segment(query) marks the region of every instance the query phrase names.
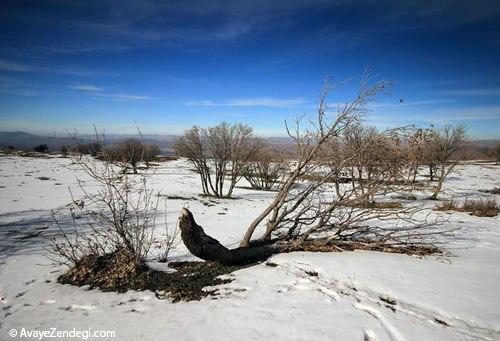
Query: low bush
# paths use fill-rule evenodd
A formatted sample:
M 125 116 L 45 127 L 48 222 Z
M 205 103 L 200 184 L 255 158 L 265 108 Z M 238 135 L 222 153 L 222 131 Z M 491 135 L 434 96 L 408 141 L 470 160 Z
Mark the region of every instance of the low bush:
M 439 211 L 452 211 L 467 212 L 471 215 L 482 217 L 493 217 L 497 215 L 500 211 L 500 207 L 494 198 L 480 197 L 478 198 L 470 199 L 466 199 L 461 205 L 453 200 L 448 201 L 444 201 L 438 205 L 435 209 Z
M 411 194 L 401 194 L 394 197 L 397 199 L 404 200 L 414 201 L 418 199 L 417 198 L 415 195 Z
M 466 199 L 462 207 L 463 210 L 470 213 L 472 215 L 483 217 L 493 217 L 497 215 L 500 211 L 500 207 L 499 206 L 494 198 L 488 198 L 482 197 L 484 198 L 470 199 Z
M 34 151 L 38 153 L 47 153 L 48 151 L 48 145 L 46 144 L 41 144 L 33 148 Z
M 453 200 L 448 200 L 440 203 L 436 206 L 435 210 L 440 211 L 451 211 L 449 210 L 459 211 L 460 209 L 457 203 Z
M 496 187 L 490 190 L 479 190 L 482 192 L 487 193 L 500 195 L 500 187 Z
M 361 202 L 353 203 L 347 206 L 368 209 L 398 209 L 403 208 L 403 206 L 400 201 L 395 201 L 379 202 L 372 201 L 368 202 Z

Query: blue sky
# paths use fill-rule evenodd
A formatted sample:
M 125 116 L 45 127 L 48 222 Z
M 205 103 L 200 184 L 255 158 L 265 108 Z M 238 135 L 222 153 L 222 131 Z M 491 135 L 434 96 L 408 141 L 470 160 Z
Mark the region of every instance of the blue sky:
M 250 1 L 120 1 L 116 0 L 84 1 L 41 0 L 35 1 L 4 1 L 0 2 L 0 131 L 19 130 L 42 134 L 61 133 L 76 128 L 82 133 L 88 133 L 93 123 L 111 133 L 130 133 L 135 131 L 135 122 L 147 133 L 176 134 L 194 124 L 205 126 L 225 121 L 248 123 L 259 134 L 267 136 L 284 136 L 283 122 L 302 114 L 313 113 L 319 91 L 326 75 L 340 81 L 355 77 L 331 96 L 330 102 L 347 100 L 356 86 L 356 78 L 369 66 L 378 74 L 397 83 L 392 95 L 380 98 L 366 117 L 367 122 L 381 128 L 410 124 L 465 124 L 473 138 L 500 138 L 500 3 L 496 1 L 358 1 L 344 0 Z

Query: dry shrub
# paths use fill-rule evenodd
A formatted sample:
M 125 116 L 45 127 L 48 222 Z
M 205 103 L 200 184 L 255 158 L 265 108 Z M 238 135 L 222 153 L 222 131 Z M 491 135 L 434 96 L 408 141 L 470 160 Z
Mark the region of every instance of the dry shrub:
M 463 204 L 462 209 L 467 212 L 470 212 L 471 215 L 482 217 L 494 217 L 500 212 L 500 208 L 495 199 L 491 198 L 482 197 L 475 199 L 466 199 Z
M 403 208 L 403 206 L 400 201 L 395 201 L 379 202 L 371 201 L 367 203 L 365 202 L 359 202 L 353 203 L 349 205 L 349 203 L 347 206 L 359 208 L 370 209 L 399 209 Z
M 487 193 L 500 195 L 500 187 L 496 187 L 490 190 L 479 190 L 482 192 Z
M 413 201 L 417 200 L 417 197 L 415 195 L 411 194 L 401 194 L 394 197 L 397 199 L 404 200 Z
M 79 193 L 74 195 L 70 188 L 72 202 L 67 205 L 69 209 L 69 215 L 63 215 L 53 210 L 52 216 L 57 229 L 56 233 L 50 236 L 46 249 L 45 256 L 53 261 L 71 267 L 84 269 L 81 263 L 100 256 L 107 257 L 123 249 L 143 263 L 147 260 L 154 245 L 159 250 L 161 259 L 166 260 L 171 249 L 175 247 L 177 235 L 176 229 L 171 230 L 164 221 L 165 233 L 161 235 L 159 241 L 155 232 L 157 228 L 156 220 L 161 197 L 151 187 L 148 182 L 152 174 L 130 175 L 121 171 L 121 167 L 114 164 L 104 148 L 99 160 L 89 157 L 80 158 L 70 155 L 74 163 L 82 168 L 85 173 L 92 181 L 89 186 L 88 181 L 77 178 Z
M 448 211 L 452 210 L 455 211 L 459 211 L 459 207 L 457 203 L 453 200 L 448 200 L 440 203 L 436 206 L 435 210 L 440 211 Z
M 258 148 L 254 154 L 249 159 L 242 168 L 242 171 L 245 178 L 250 184 L 253 189 L 266 190 L 272 190 L 278 187 L 288 170 L 287 161 L 283 158 L 282 153 L 269 147 L 261 140 L 258 144 Z
M 500 211 L 500 207 L 499 206 L 494 198 L 480 197 L 478 198 L 466 199 L 461 206 L 453 200 L 443 202 L 436 207 L 436 210 L 441 211 L 452 211 L 467 212 L 474 216 L 483 217 L 493 217 L 497 215 Z
M 169 259 L 170 252 L 176 248 L 179 242 L 179 235 L 180 231 L 177 227 L 174 229 L 169 229 L 167 224 L 165 220 L 165 230 L 164 234 L 160 238 L 160 239 L 155 241 L 155 245 L 158 250 L 159 255 L 158 257 L 158 261 L 164 263 L 168 261 Z
M 106 290 L 113 290 L 124 291 L 129 287 L 128 283 L 142 271 L 146 268 L 145 263 L 125 249 L 120 249 L 111 253 L 103 255 L 87 255 L 83 257 L 72 267 L 69 270 L 59 277 L 58 282 L 65 284 L 71 284 L 80 286 L 84 285 L 88 285 Z
M 208 290 L 204 288 L 231 282 L 231 279 L 223 279 L 218 276 L 230 273 L 241 268 L 241 266 L 227 266 L 212 262 L 177 262 L 169 263 L 169 267 L 175 269 L 175 272 L 167 272 L 150 269 L 141 261 L 125 249 L 121 249 L 105 255 L 99 256 L 90 255 L 82 258 L 80 262 L 58 278 L 59 283 L 81 286 L 87 285 L 91 288 L 98 288 L 104 291 L 110 291 L 125 292 L 129 290 L 149 290 L 155 293 L 157 298 L 170 298 L 173 302 L 197 300 L 210 295 L 217 295 L 217 289 Z
M 282 251 L 285 252 L 294 252 L 298 251 L 319 252 L 336 252 L 360 250 L 384 252 L 387 253 L 395 253 L 422 256 L 443 253 L 438 247 L 431 245 L 411 245 L 407 246 L 387 245 L 381 245 L 380 243 L 369 240 L 362 240 L 355 242 L 340 243 L 336 242 L 326 243 L 322 241 L 317 242 L 317 241 L 312 240 L 299 245 L 291 245 Z

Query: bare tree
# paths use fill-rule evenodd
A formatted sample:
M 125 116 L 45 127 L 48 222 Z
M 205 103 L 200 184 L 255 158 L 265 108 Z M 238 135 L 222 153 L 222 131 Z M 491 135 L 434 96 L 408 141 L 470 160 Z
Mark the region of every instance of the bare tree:
M 487 156 L 494 159 L 495 161 L 499 162 L 500 160 L 500 144 L 496 144 L 495 146 L 489 148 L 487 152 Z
M 436 167 L 436 174 L 437 184 L 430 198 L 433 199 L 437 199 L 438 194 L 442 191 L 442 187 L 446 177 L 453 171 L 459 160 L 459 153 L 464 149 L 466 140 L 466 131 L 464 126 L 453 126 L 447 125 L 441 129 L 433 128 L 428 147 L 428 152 Z
M 265 240 L 269 238 L 273 232 L 285 225 L 290 226 L 291 234 L 298 230 L 299 226 L 306 224 L 316 224 L 318 230 L 325 225 L 338 205 L 331 205 L 326 208 L 312 207 L 312 200 L 314 196 L 319 195 L 318 190 L 334 176 L 336 176 L 335 172 L 354 160 L 355 155 L 351 155 L 347 159 L 341 160 L 342 164 L 328 171 L 323 170 L 320 163 L 313 162 L 323 153 L 325 146 L 358 122 L 362 114 L 366 112 L 366 104 L 378 94 L 386 92 L 392 86 L 391 82 L 383 80 L 372 83 L 372 79 L 367 72 L 361 78 L 359 91 L 353 100 L 337 107 L 337 113 L 331 121 L 327 115 L 334 109 L 327 105 L 327 96 L 333 87 L 327 79 L 319 99 L 316 121 L 310 123 L 310 129 L 301 129 L 302 119 L 297 119 L 294 130 L 287 125 L 287 133 L 295 142 L 298 159 L 291 171 L 284 181 L 275 199 L 249 226 L 240 244 L 243 247 L 248 246 L 256 228 L 264 219 L 268 218 L 265 232 L 260 239 Z M 304 174 L 314 174 L 319 172 L 320 176 L 316 180 L 307 182 L 301 186 L 296 186 Z M 304 235 L 306 238 L 315 230 L 311 230 Z
M 423 206 L 419 204 L 378 206 L 372 204 L 375 198 L 381 200 L 384 195 L 398 190 L 397 185 L 404 167 L 403 146 L 397 129 L 380 132 L 359 125 L 361 117 L 367 111 L 366 104 L 378 95 L 387 92 L 392 83 L 384 80 L 376 81 L 366 72 L 361 79 L 359 90 L 352 100 L 334 108 L 327 105 L 327 95 L 333 87 L 327 80 L 320 96 L 317 114 L 315 120 L 297 119 L 293 128 L 286 126 L 288 134 L 294 141 L 296 160 L 290 162 L 290 169 L 280 184 L 275 198 L 248 227 L 238 249 L 228 250 L 212 237 L 206 235 L 203 230 L 195 221 L 191 213 L 184 208 L 179 219 L 182 239 L 191 252 L 201 258 L 226 263 L 242 262 L 254 258 L 256 254 L 266 255 L 270 253 L 294 250 L 303 250 L 312 245 L 329 246 L 340 249 L 357 245 L 366 248 L 402 248 L 408 252 L 418 252 L 427 247 L 434 248 L 438 237 L 451 231 L 441 229 L 434 219 L 422 215 Z M 258 226 L 265 228 L 263 234 L 256 240 L 252 238 Z M 359 135 L 353 148 L 352 133 Z M 346 170 L 352 174 L 347 183 L 345 174 Z
M 42 153 L 47 153 L 48 151 L 48 145 L 46 144 L 41 144 L 34 147 L 33 151 L 34 150 L 35 152 Z
M 160 154 L 161 153 L 161 149 L 156 145 L 150 144 L 145 144 L 144 147 L 144 161 L 147 168 L 151 167 L 150 166 L 150 162 L 155 161 Z
M 288 170 L 288 166 L 286 158 L 283 153 L 269 147 L 263 141 L 259 141 L 256 146 L 256 151 L 246 162 L 243 167 L 243 173 L 245 178 L 250 184 L 253 189 L 271 190 L 276 188 L 282 180 Z
M 146 152 L 145 147 L 143 143 L 140 139 L 132 138 L 124 140 L 115 145 L 108 148 L 105 153 L 108 160 L 122 165 L 124 169 L 124 172 L 126 172 L 128 167 L 132 167 L 133 173 L 137 175 L 137 168 L 139 163 L 144 161 Z
M 247 161 L 253 154 L 256 149 L 256 140 L 250 127 L 240 124 L 229 125 L 227 122 L 207 129 L 198 127 L 194 127 L 186 131 L 183 136 L 177 139 L 174 146 L 176 153 L 180 156 L 186 157 L 195 167 L 201 178 L 202 188 L 204 194 L 213 196 L 230 198 L 237 182 L 242 176 L 243 168 Z M 229 179 L 229 188 L 224 192 L 225 179 Z
M 80 144 L 73 144 L 71 147 L 71 153 L 74 157 L 78 157 L 81 161 L 84 155 L 90 154 L 88 152 L 88 145 L 83 143 L 78 143 Z
M 435 165 L 430 159 L 427 154 L 427 147 L 430 136 L 430 130 L 428 129 L 418 128 L 412 133 L 408 136 L 407 141 L 407 148 L 406 152 L 408 167 L 408 176 L 406 180 L 409 180 L 414 183 L 418 174 L 420 167 L 424 165 L 428 161 L 430 181 L 433 181 L 433 177 Z
M 62 146 L 60 151 L 62 156 L 65 157 L 67 157 L 69 153 L 69 149 L 68 146 L 64 145 Z

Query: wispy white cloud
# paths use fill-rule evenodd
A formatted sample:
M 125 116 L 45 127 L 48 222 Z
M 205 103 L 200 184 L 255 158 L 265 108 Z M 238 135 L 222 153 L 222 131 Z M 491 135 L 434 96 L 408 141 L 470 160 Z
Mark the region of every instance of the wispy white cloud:
M 368 122 L 382 124 L 402 125 L 420 123 L 441 123 L 467 121 L 483 121 L 500 120 L 500 105 L 493 105 L 491 106 L 474 106 L 455 108 L 450 107 L 446 108 L 431 109 L 414 111 L 407 111 L 402 108 L 401 110 L 385 111 L 377 111 L 373 114 L 366 117 Z
M 13 78 L 7 77 L 0 77 L 0 94 L 14 95 L 21 96 L 36 96 L 38 93 L 35 88 L 31 84 L 21 80 Z
M 195 101 L 188 101 L 184 103 L 187 106 L 207 106 L 205 107 L 212 106 L 221 106 L 224 104 L 221 104 L 214 102 L 210 100 L 199 100 Z
M 105 89 L 92 85 L 76 85 L 68 87 L 73 90 L 87 91 L 92 92 L 105 91 Z
M 30 73 L 60 74 L 72 76 L 79 76 L 88 77 L 102 75 L 112 75 L 111 73 L 107 73 L 95 70 L 89 70 L 78 68 L 53 67 L 45 66 L 40 66 L 0 59 L 0 71 Z
M 306 102 L 304 99 L 300 98 L 284 99 L 280 98 L 268 97 L 258 97 L 256 98 L 249 98 L 229 99 L 221 102 L 217 102 L 209 100 L 189 101 L 184 104 L 190 106 L 207 106 L 205 107 L 214 106 L 244 107 L 258 106 L 278 108 L 297 107 L 304 105 Z
M 376 110 L 383 109 L 396 109 L 404 107 L 419 107 L 419 106 L 423 107 L 431 105 L 450 103 L 454 103 L 457 101 L 454 99 L 439 99 L 429 100 L 411 101 L 407 101 L 402 99 L 396 103 L 379 102 L 369 103 L 368 108 Z
M 124 1 L 112 0 L 80 1 L 65 2 L 64 6 L 75 13 L 98 12 L 99 16 L 94 19 L 84 16 L 76 21 L 74 17 L 61 17 L 59 11 L 50 11 L 49 7 L 37 10 L 35 15 L 21 9 L 12 9 L 7 13 L 19 20 L 26 21 L 28 26 L 55 28 L 79 35 L 47 35 L 50 39 L 33 43 L 39 50 L 51 53 L 88 53 L 107 50 L 120 50 L 154 44 L 158 44 L 186 48 L 193 48 L 193 43 L 225 41 L 235 39 L 257 32 L 266 32 L 296 26 L 298 15 L 315 14 L 319 11 L 329 12 L 338 11 L 340 16 L 353 8 L 371 14 L 373 20 L 359 22 L 355 25 L 343 25 L 337 22 L 329 32 L 324 32 L 324 25 L 318 21 L 322 35 L 318 38 L 323 44 L 328 36 L 339 42 L 335 48 L 342 48 L 348 45 L 363 43 L 382 32 L 397 31 L 404 29 L 419 30 L 431 27 L 438 28 L 448 28 L 477 22 L 481 20 L 495 18 L 500 12 L 497 0 L 483 0 L 480 7 L 474 2 L 462 0 L 452 1 L 435 1 L 431 4 L 421 1 L 311 0 L 281 1 L 255 0 L 250 2 L 234 1 L 155 1 L 133 0 Z M 308 40 L 314 39 L 313 33 L 303 30 Z M 72 39 L 75 36 L 87 39 Z
M 32 70 L 29 66 L 25 65 L 15 62 L 11 61 L 3 60 L 0 59 L 0 70 L 4 71 L 15 72 L 28 72 Z
M 100 96 L 113 97 L 111 98 L 126 100 L 149 100 L 152 98 L 149 96 L 138 95 L 126 94 L 100 94 Z
M 474 89 L 453 89 L 440 91 L 437 93 L 448 95 L 470 96 L 500 96 L 500 88 L 478 88 Z
M 302 58 L 294 57 L 295 58 L 290 57 L 288 58 L 284 58 L 271 60 L 263 62 L 258 63 L 254 66 L 249 68 L 248 71 L 254 72 L 271 71 L 279 70 L 290 67 L 292 64 L 296 64 L 298 60 Z
M 110 93 L 98 92 L 90 93 L 89 91 L 89 94 L 95 97 L 104 98 L 109 98 L 113 100 L 120 100 L 125 101 L 129 100 L 131 101 L 146 100 L 150 100 L 151 98 L 150 96 L 144 95 L 127 94 L 119 93 Z
M 35 96 L 39 94 L 35 91 L 30 89 L 22 89 L 18 88 L 6 87 L 2 85 L 0 85 L 0 94 L 12 95 L 21 96 Z
M 150 100 L 151 98 L 150 96 L 142 95 L 129 94 L 109 92 L 108 90 L 94 85 L 86 84 L 80 84 L 78 85 L 74 85 L 69 87 L 69 89 L 79 91 L 91 96 L 100 97 L 104 97 L 113 99 L 118 100 Z
M 380 107 L 387 106 L 393 106 L 391 107 L 399 106 L 399 107 L 403 106 L 407 107 L 412 106 L 421 106 L 438 104 L 447 103 L 454 103 L 457 101 L 454 99 L 440 99 L 432 100 L 410 101 L 406 101 L 403 99 L 398 103 L 394 103 L 390 104 L 386 103 L 380 103 L 379 105 Z
M 228 101 L 227 106 L 256 106 L 277 107 L 294 107 L 299 106 L 305 103 L 304 99 L 300 98 L 292 99 L 283 99 L 268 97 L 262 97 L 258 98 L 252 98 L 232 99 Z
M 500 120 L 500 105 L 493 105 L 491 106 L 474 106 L 458 108 L 445 108 L 436 110 L 433 112 L 426 115 L 429 120 L 452 121 L 472 121 L 495 120 Z

